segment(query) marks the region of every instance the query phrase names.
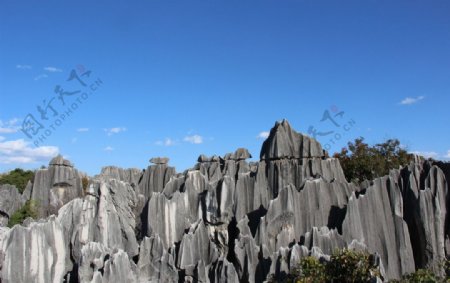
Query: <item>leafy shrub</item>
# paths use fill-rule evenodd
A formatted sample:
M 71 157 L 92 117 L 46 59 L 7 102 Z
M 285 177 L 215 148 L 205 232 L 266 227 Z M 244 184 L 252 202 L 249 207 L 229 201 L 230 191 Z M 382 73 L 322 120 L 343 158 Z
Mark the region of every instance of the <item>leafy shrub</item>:
M 378 267 L 374 266 L 372 262 L 371 256 L 369 253 L 343 249 L 344 250 L 337 251 L 330 257 L 330 261 L 320 261 L 313 257 L 306 257 L 301 260 L 297 268 L 291 271 L 286 280 L 278 282 L 312 283 L 339 282 L 368 282 L 380 274 Z M 272 278 L 270 282 L 277 282 L 277 281 Z
M 296 279 L 296 282 L 307 283 L 321 283 L 326 282 L 327 277 L 325 273 L 325 268 L 326 266 L 317 259 L 313 257 L 309 256 L 302 259 L 299 264 L 299 269 L 297 272 L 293 272 L 299 274 Z
M 29 170 L 25 171 L 23 169 L 17 168 L 8 173 L 0 176 L 0 184 L 8 184 L 16 186 L 16 187 L 22 194 L 25 189 L 28 182 L 28 181 L 32 181 L 34 178 L 34 172 Z
M 38 214 L 38 205 L 36 201 L 32 200 L 28 200 L 22 208 L 17 211 L 10 217 L 8 225 L 10 228 L 17 224 L 22 224 L 25 219 L 29 217 L 33 218 L 37 218 Z
M 380 276 L 380 273 L 378 267 L 374 266 L 371 259 L 371 255 L 367 252 L 348 250 L 350 249 L 344 249 L 334 253 L 331 257 L 329 261 L 326 266 L 326 272 L 330 279 L 333 279 L 334 282 L 368 282 L 372 278 L 376 276 Z
M 383 143 L 378 144 L 371 146 L 364 142 L 364 138 L 360 137 L 353 142 L 349 142 L 347 147 L 344 147 L 339 153 L 335 153 L 333 157 L 338 158 L 348 181 L 359 183 L 365 180 L 372 180 L 378 177 L 384 176 L 388 174 L 390 169 L 392 169 L 407 165 L 411 161 L 413 156 L 400 146 L 400 141 L 396 139 L 389 139 Z

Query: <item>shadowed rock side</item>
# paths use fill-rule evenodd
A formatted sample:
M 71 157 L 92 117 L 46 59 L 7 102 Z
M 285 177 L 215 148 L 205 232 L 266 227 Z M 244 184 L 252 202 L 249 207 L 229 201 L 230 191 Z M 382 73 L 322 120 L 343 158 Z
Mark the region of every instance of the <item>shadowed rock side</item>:
M 178 174 L 165 157 L 152 158 L 150 166 L 145 170 L 104 167 L 101 174 L 89 179 L 89 185 L 85 192 L 81 188 L 81 174 L 66 160 L 59 156 L 51 161 L 48 169 L 39 170 L 22 196 L 13 189 L 3 192 L 5 188 L 0 188 L 0 211 L 8 216 L 31 197 L 41 203 L 40 215 L 57 214 L 36 222 L 27 221 L 27 227 L 0 228 L 0 274 L 2 282 L 116 282 L 263 282 L 270 276 L 281 280 L 294 268 L 302 258 L 309 255 L 327 260 L 335 249 L 347 248 L 370 251 L 379 265 L 384 279 L 394 279 L 419 268 L 430 267 L 439 273 L 443 272 L 436 263 L 449 255 L 449 189 L 450 165 L 440 162 L 435 163 L 418 158 L 407 167 L 391 171 L 389 175 L 366 183 L 360 188 L 346 181 L 338 160 L 326 156 L 321 146 L 315 139 L 295 132 L 285 120 L 276 123 L 262 147 L 259 162 L 246 162 L 252 155 L 243 147 L 222 157 L 201 155 L 196 166 Z

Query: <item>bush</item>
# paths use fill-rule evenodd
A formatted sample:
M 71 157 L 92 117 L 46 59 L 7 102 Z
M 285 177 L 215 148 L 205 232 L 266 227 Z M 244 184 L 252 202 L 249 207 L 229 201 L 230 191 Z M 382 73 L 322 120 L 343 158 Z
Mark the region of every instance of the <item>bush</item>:
M 325 273 L 325 265 L 315 258 L 311 256 L 304 258 L 300 261 L 299 268 L 299 272 L 293 272 L 299 274 L 296 279 L 296 282 L 307 283 L 321 283 L 326 282 L 327 277 Z
M 364 142 L 364 138 L 360 137 L 353 142 L 348 142 L 348 147 L 344 147 L 339 153 L 335 153 L 333 157 L 338 158 L 348 181 L 359 183 L 365 180 L 370 180 L 387 175 L 390 169 L 394 169 L 408 164 L 412 160 L 413 156 L 400 146 L 400 141 L 396 139 L 390 139 L 382 143 L 371 146 Z
M 12 215 L 11 216 L 9 220 L 8 227 L 12 228 L 14 225 L 18 224 L 22 224 L 25 219 L 29 217 L 36 219 L 38 215 L 38 205 L 36 201 L 32 200 L 28 200 L 22 208 L 17 211 Z
M 28 182 L 28 181 L 32 181 L 34 178 L 34 172 L 29 170 L 25 171 L 23 169 L 17 168 L 8 173 L 1 176 L 0 177 L 0 185 L 3 184 L 8 184 L 16 186 L 16 187 L 19 191 L 22 194 L 25 189 Z
M 331 257 L 329 261 L 326 266 L 326 272 L 330 279 L 333 279 L 334 282 L 366 282 L 370 281 L 372 277 L 380 276 L 380 273 L 378 267 L 374 266 L 371 259 L 371 255 L 367 252 L 348 250 L 350 249 L 344 249 L 334 253 Z
M 82 178 L 82 184 L 83 192 L 86 194 L 88 187 L 89 183 L 89 179 L 85 176 L 83 177 Z
M 345 282 L 368 282 L 377 276 L 380 277 L 380 273 L 379 268 L 372 263 L 371 256 L 369 253 L 343 249 L 344 250 L 337 251 L 330 257 L 330 261 L 324 261 L 322 262 L 313 257 L 306 257 L 301 260 L 297 268 L 291 271 L 286 282 L 305 283 Z

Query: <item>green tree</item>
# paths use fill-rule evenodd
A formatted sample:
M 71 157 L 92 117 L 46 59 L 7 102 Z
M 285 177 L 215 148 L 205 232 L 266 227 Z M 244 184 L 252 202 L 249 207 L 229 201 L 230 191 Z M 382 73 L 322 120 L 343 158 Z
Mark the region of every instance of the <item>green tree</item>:
M 360 137 L 351 142 L 338 153 L 336 153 L 332 156 L 339 159 L 345 175 L 347 179 L 352 182 L 359 183 L 365 180 L 371 180 L 388 174 L 390 169 L 392 169 L 407 165 L 412 159 L 412 155 L 400 146 L 400 141 L 396 139 L 389 139 L 382 143 L 371 146 L 364 142 L 364 138 Z
M 12 228 L 14 225 L 18 224 L 22 224 L 25 219 L 29 217 L 36 219 L 38 215 L 38 204 L 36 201 L 32 200 L 28 200 L 22 208 L 18 210 L 12 215 L 11 216 L 8 223 L 8 227 Z
M 17 168 L 8 173 L 1 176 L 0 177 L 0 185 L 3 184 L 8 184 L 16 186 L 16 187 L 19 191 L 21 194 L 25 189 L 28 182 L 28 181 L 32 181 L 34 178 L 34 172 L 29 170 L 25 171 L 25 170 L 18 168 Z

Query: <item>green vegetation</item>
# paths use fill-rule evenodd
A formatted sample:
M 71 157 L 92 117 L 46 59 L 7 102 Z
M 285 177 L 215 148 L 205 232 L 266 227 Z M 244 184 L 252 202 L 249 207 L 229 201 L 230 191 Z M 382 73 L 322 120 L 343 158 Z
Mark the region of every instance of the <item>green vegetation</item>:
M 382 143 L 371 146 L 364 142 L 364 138 L 360 137 L 353 142 L 349 142 L 347 147 L 344 147 L 339 153 L 335 153 L 333 157 L 338 158 L 342 167 L 347 180 L 355 183 L 359 183 L 365 180 L 372 180 L 378 177 L 384 176 L 388 174 L 390 169 L 400 168 L 398 166 L 405 166 L 412 160 L 413 156 L 400 146 L 400 141 L 396 139 L 389 139 Z
M 38 204 L 36 201 L 32 200 L 28 200 L 22 208 L 17 211 L 10 217 L 8 225 L 10 228 L 17 224 L 22 224 L 24 220 L 28 217 L 35 218 L 37 218 L 38 208 Z
M 416 271 L 413 273 L 406 275 L 400 280 L 394 280 L 389 282 L 394 283 L 407 283 L 411 282 L 418 283 L 446 283 L 450 282 L 450 273 L 449 275 L 450 260 L 447 259 L 438 265 L 445 268 L 444 269 L 446 273 L 446 277 L 445 278 L 441 278 L 441 277 L 435 274 L 431 270 L 427 269 L 420 269 Z
M 335 282 L 369 282 L 373 277 L 380 276 L 379 268 L 373 265 L 374 260 L 371 259 L 372 255 L 367 252 L 359 251 L 355 251 L 347 249 L 343 249 L 333 254 L 326 266 L 326 273 L 330 279 L 331 279 Z
M 347 249 L 343 249 L 335 252 L 330 258 L 330 261 L 320 261 L 313 257 L 306 257 L 301 260 L 297 268 L 292 271 L 284 281 L 277 281 L 272 278 L 272 282 L 301 283 L 315 283 L 338 282 L 370 282 L 370 280 L 380 275 L 378 267 L 374 266 L 372 262 L 371 255 L 367 252 L 359 251 L 355 251 Z
M 82 178 L 82 184 L 83 192 L 86 194 L 88 187 L 89 183 L 89 179 L 85 176 L 83 177 Z
M 299 269 L 294 272 L 297 282 L 302 282 L 315 283 L 326 282 L 326 276 L 325 272 L 326 266 L 317 259 L 310 256 L 302 259 L 299 265 Z
M 25 189 L 28 182 L 28 181 L 32 181 L 34 178 L 34 172 L 29 170 L 26 171 L 22 169 L 18 168 L 17 168 L 8 173 L 0 176 L 0 185 L 3 184 L 8 184 L 16 186 L 16 187 L 22 194 Z
M 372 255 L 367 252 L 345 249 L 336 251 L 331 257 L 329 261 L 322 261 L 310 256 L 301 259 L 297 267 L 292 270 L 290 274 L 286 276 L 283 280 L 270 279 L 269 282 L 302 283 L 315 283 L 346 282 L 350 283 L 359 282 L 370 282 L 377 277 L 382 279 L 379 267 L 374 265 L 375 260 Z M 401 283 L 414 282 L 421 283 L 425 282 L 430 283 L 446 283 L 450 282 L 449 271 L 450 261 L 446 260 L 442 264 L 445 268 L 447 275 L 445 279 L 438 276 L 428 269 L 420 269 L 413 273 L 406 275 L 400 280 L 388 281 L 394 283 Z

